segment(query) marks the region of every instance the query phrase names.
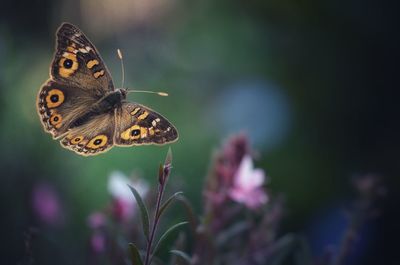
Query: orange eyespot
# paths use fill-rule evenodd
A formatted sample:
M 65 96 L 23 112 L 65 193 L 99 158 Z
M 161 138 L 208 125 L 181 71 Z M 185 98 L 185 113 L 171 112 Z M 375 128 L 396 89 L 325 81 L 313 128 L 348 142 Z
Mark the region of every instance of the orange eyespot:
M 56 128 L 60 128 L 62 124 L 61 125 L 62 119 L 62 118 L 60 114 L 53 113 L 55 114 L 51 115 L 50 120 L 50 124 L 54 126 Z
M 90 140 L 88 144 L 86 146 L 89 148 L 93 149 L 97 149 L 102 147 L 107 144 L 108 137 L 105 135 L 98 135 Z
M 57 107 L 63 103 L 65 99 L 64 93 L 61 90 L 57 89 L 51 89 L 46 97 L 46 101 L 48 109 L 49 108 L 53 108 Z
M 125 140 L 135 140 L 140 138 L 141 136 L 141 127 L 138 125 L 134 125 L 129 128 L 121 133 L 121 138 Z
M 68 77 L 74 73 L 78 68 L 78 63 L 76 55 L 72 53 L 68 52 L 64 52 L 62 56 L 63 56 L 60 60 L 58 64 L 59 66 L 59 74 L 63 77 L 65 78 Z
M 81 142 L 84 138 L 83 136 L 76 136 L 70 140 L 70 143 L 74 145 L 75 145 Z

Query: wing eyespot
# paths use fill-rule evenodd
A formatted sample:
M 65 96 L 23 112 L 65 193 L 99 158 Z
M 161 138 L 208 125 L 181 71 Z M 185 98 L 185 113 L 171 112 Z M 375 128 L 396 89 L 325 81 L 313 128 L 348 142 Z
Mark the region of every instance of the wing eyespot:
M 70 143 L 73 145 L 79 144 L 84 138 L 83 136 L 76 136 L 70 140 Z
M 107 143 L 108 137 L 105 135 L 98 135 L 90 140 L 86 146 L 89 148 L 93 149 L 97 149 L 102 147 L 106 145 Z
M 138 129 L 133 130 L 131 131 L 131 135 L 132 137 L 136 137 L 136 136 L 140 135 L 140 130 Z
M 72 75 L 77 70 L 79 65 L 78 62 L 76 54 L 75 54 L 68 52 L 64 52 L 61 59 L 60 60 L 58 66 L 59 64 L 59 73 L 62 77 L 66 78 Z
M 135 140 L 140 138 L 141 136 L 141 127 L 138 125 L 133 125 L 121 133 L 121 138 L 124 140 Z
M 49 122 L 50 120 L 50 124 L 54 126 L 54 127 L 58 129 L 59 128 L 61 127 L 62 123 L 62 119 L 61 115 L 57 113 L 53 113 L 50 117 Z
M 63 63 L 63 65 L 65 69 L 69 69 L 72 68 L 73 64 L 73 61 L 70 59 L 65 59 Z
M 57 107 L 63 103 L 65 99 L 65 95 L 64 94 L 61 90 L 57 89 L 51 89 L 47 94 L 46 99 L 47 107 L 49 108 L 53 108 Z

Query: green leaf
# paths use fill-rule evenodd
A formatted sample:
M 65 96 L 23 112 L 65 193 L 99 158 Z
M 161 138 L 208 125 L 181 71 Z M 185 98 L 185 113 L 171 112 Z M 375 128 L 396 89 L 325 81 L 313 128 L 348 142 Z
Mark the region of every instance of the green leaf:
M 168 237 L 169 233 L 170 234 L 178 228 L 188 223 L 189 222 L 180 222 L 170 227 L 160 238 L 154 248 L 153 255 L 154 255 L 158 252 L 159 248 L 164 240 Z
M 190 256 L 186 253 L 182 251 L 178 250 L 171 250 L 170 253 L 175 255 L 181 258 L 185 261 L 190 265 L 191 264 L 191 260 Z
M 148 241 L 149 239 L 149 218 L 148 211 L 142 199 L 137 190 L 133 187 L 129 185 L 128 185 L 132 192 L 135 198 L 140 210 L 142 223 L 143 231 L 145 236 Z
M 157 218 L 161 218 L 160 217 L 163 213 L 168 207 L 174 199 L 183 194 L 183 192 L 179 191 L 181 192 L 177 192 L 169 197 L 163 204 L 160 208 L 159 212 L 158 213 Z
M 132 243 L 129 243 L 129 248 L 131 256 L 132 264 L 133 265 L 143 265 L 143 263 L 141 259 L 139 251 L 136 246 Z
M 189 219 L 190 228 L 193 235 L 197 234 L 196 233 L 196 230 L 199 224 L 198 223 L 197 217 L 191 204 L 187 198 L 184 196 L 182 195 L 178 197 L 177 200 L 182 203 Z

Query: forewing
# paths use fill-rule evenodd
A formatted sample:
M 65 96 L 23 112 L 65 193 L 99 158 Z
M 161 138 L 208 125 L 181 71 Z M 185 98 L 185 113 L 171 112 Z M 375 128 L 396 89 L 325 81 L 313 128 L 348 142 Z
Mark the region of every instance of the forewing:
M 99 53 L 94 46 L 84 34 L 78 28 L 71 24 L 67 23 L 63 23 L 56 32 L 56 50 L 51 67 L 51 74 L 52 78 L 62 83 L 68 84 L 72 86 L 80 87 L 81 89 L 88 90 L 97 95 L 103 95 L 109 91 L 114 90 L 112 79 L 106 66 Z
M 127 146 L 149 144 L 158 144 L 160 145 L 176 141 L 178 138 L 178 133 L 176 129 L 168 120 L 158 113 L 142 105 L 134 103 L 123 103 L 121 107 L 116 110 L 116 126 L 114 140 L 116 145 Z

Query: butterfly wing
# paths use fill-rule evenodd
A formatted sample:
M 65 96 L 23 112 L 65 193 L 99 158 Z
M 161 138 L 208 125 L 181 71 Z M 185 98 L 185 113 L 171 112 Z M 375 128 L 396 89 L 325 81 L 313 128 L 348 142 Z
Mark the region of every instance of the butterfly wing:
M 54 138 L 61 137 L 79 117 L 85 115 L 90 111 L 90 107 L 99 100 L 107 93 L 114 90 L 111 77 L 96 48 L 78 28 L 68 23 L 63 23 L 56 32 L 56 50 L 50 72 L 51 78 L 41 88 L 38 94 L 37 101 L 37 107 L 40 118 L 45 130 L 53 135 Z
M 54 138 L 61 138 L 61 145 L 66 148 L 85 156 L 98 154 L 107 150 L 113 146 L 113 141 L 115 125 L 115 115 L 116 109 L 112 109 L 108 111 L 100 113 L 90 106 L 97 106 L 98 101 L 89 91 L 74 87 L 50 80 L 41 89 L 38 96 L 38 112 L 45 130 L 53 135 Z
M 51 75 L 54 80 L 80 88 L 83 90 L 89 90 L 92 94 L 99 95 L 103 95 L 111 90 L 114 90 L 114 86 L 110 74 L 99 53 L 94 46 L 84 34 L 78 28 L 71 24 L 67 23 L 63 23 L 56 32 L 56 50 L 51 67 Z
M 66 135 L 62 138 L 60 142 L 63 147 L 71 150 L 81 155 L 86 156 L 96 155 L 103 152 L 108 151 L 113 145 L 114 140 L 113 139 L 114 135 L 115 123 L 115 110 L 109 112 L 98 115 L 93 115 L 89 114 L 84 123 L 81 125 L 71 128 Z
M 98 98 L 93 96 L 89 91 L 63 83 L 58 81 L 48 80 L 42 87 L 39 92 L 37 99 L 37 107 L 39 116 L 45 131 L 51 133 L 54 138 L 58 138 L 67 132 L 67 131 L 77 119 L 88 111 L 88 107 L 96 103 Z
M 127 146 L 149 144 L 158 144 L 160 145 L 176 141 L 178 138 L 178 133 L 175 127 L 165 118 L 158 113 L 142 105 L 135 103 L 124 102 L 121 107 L 116 110 L 114 144 L 121 146 Z

